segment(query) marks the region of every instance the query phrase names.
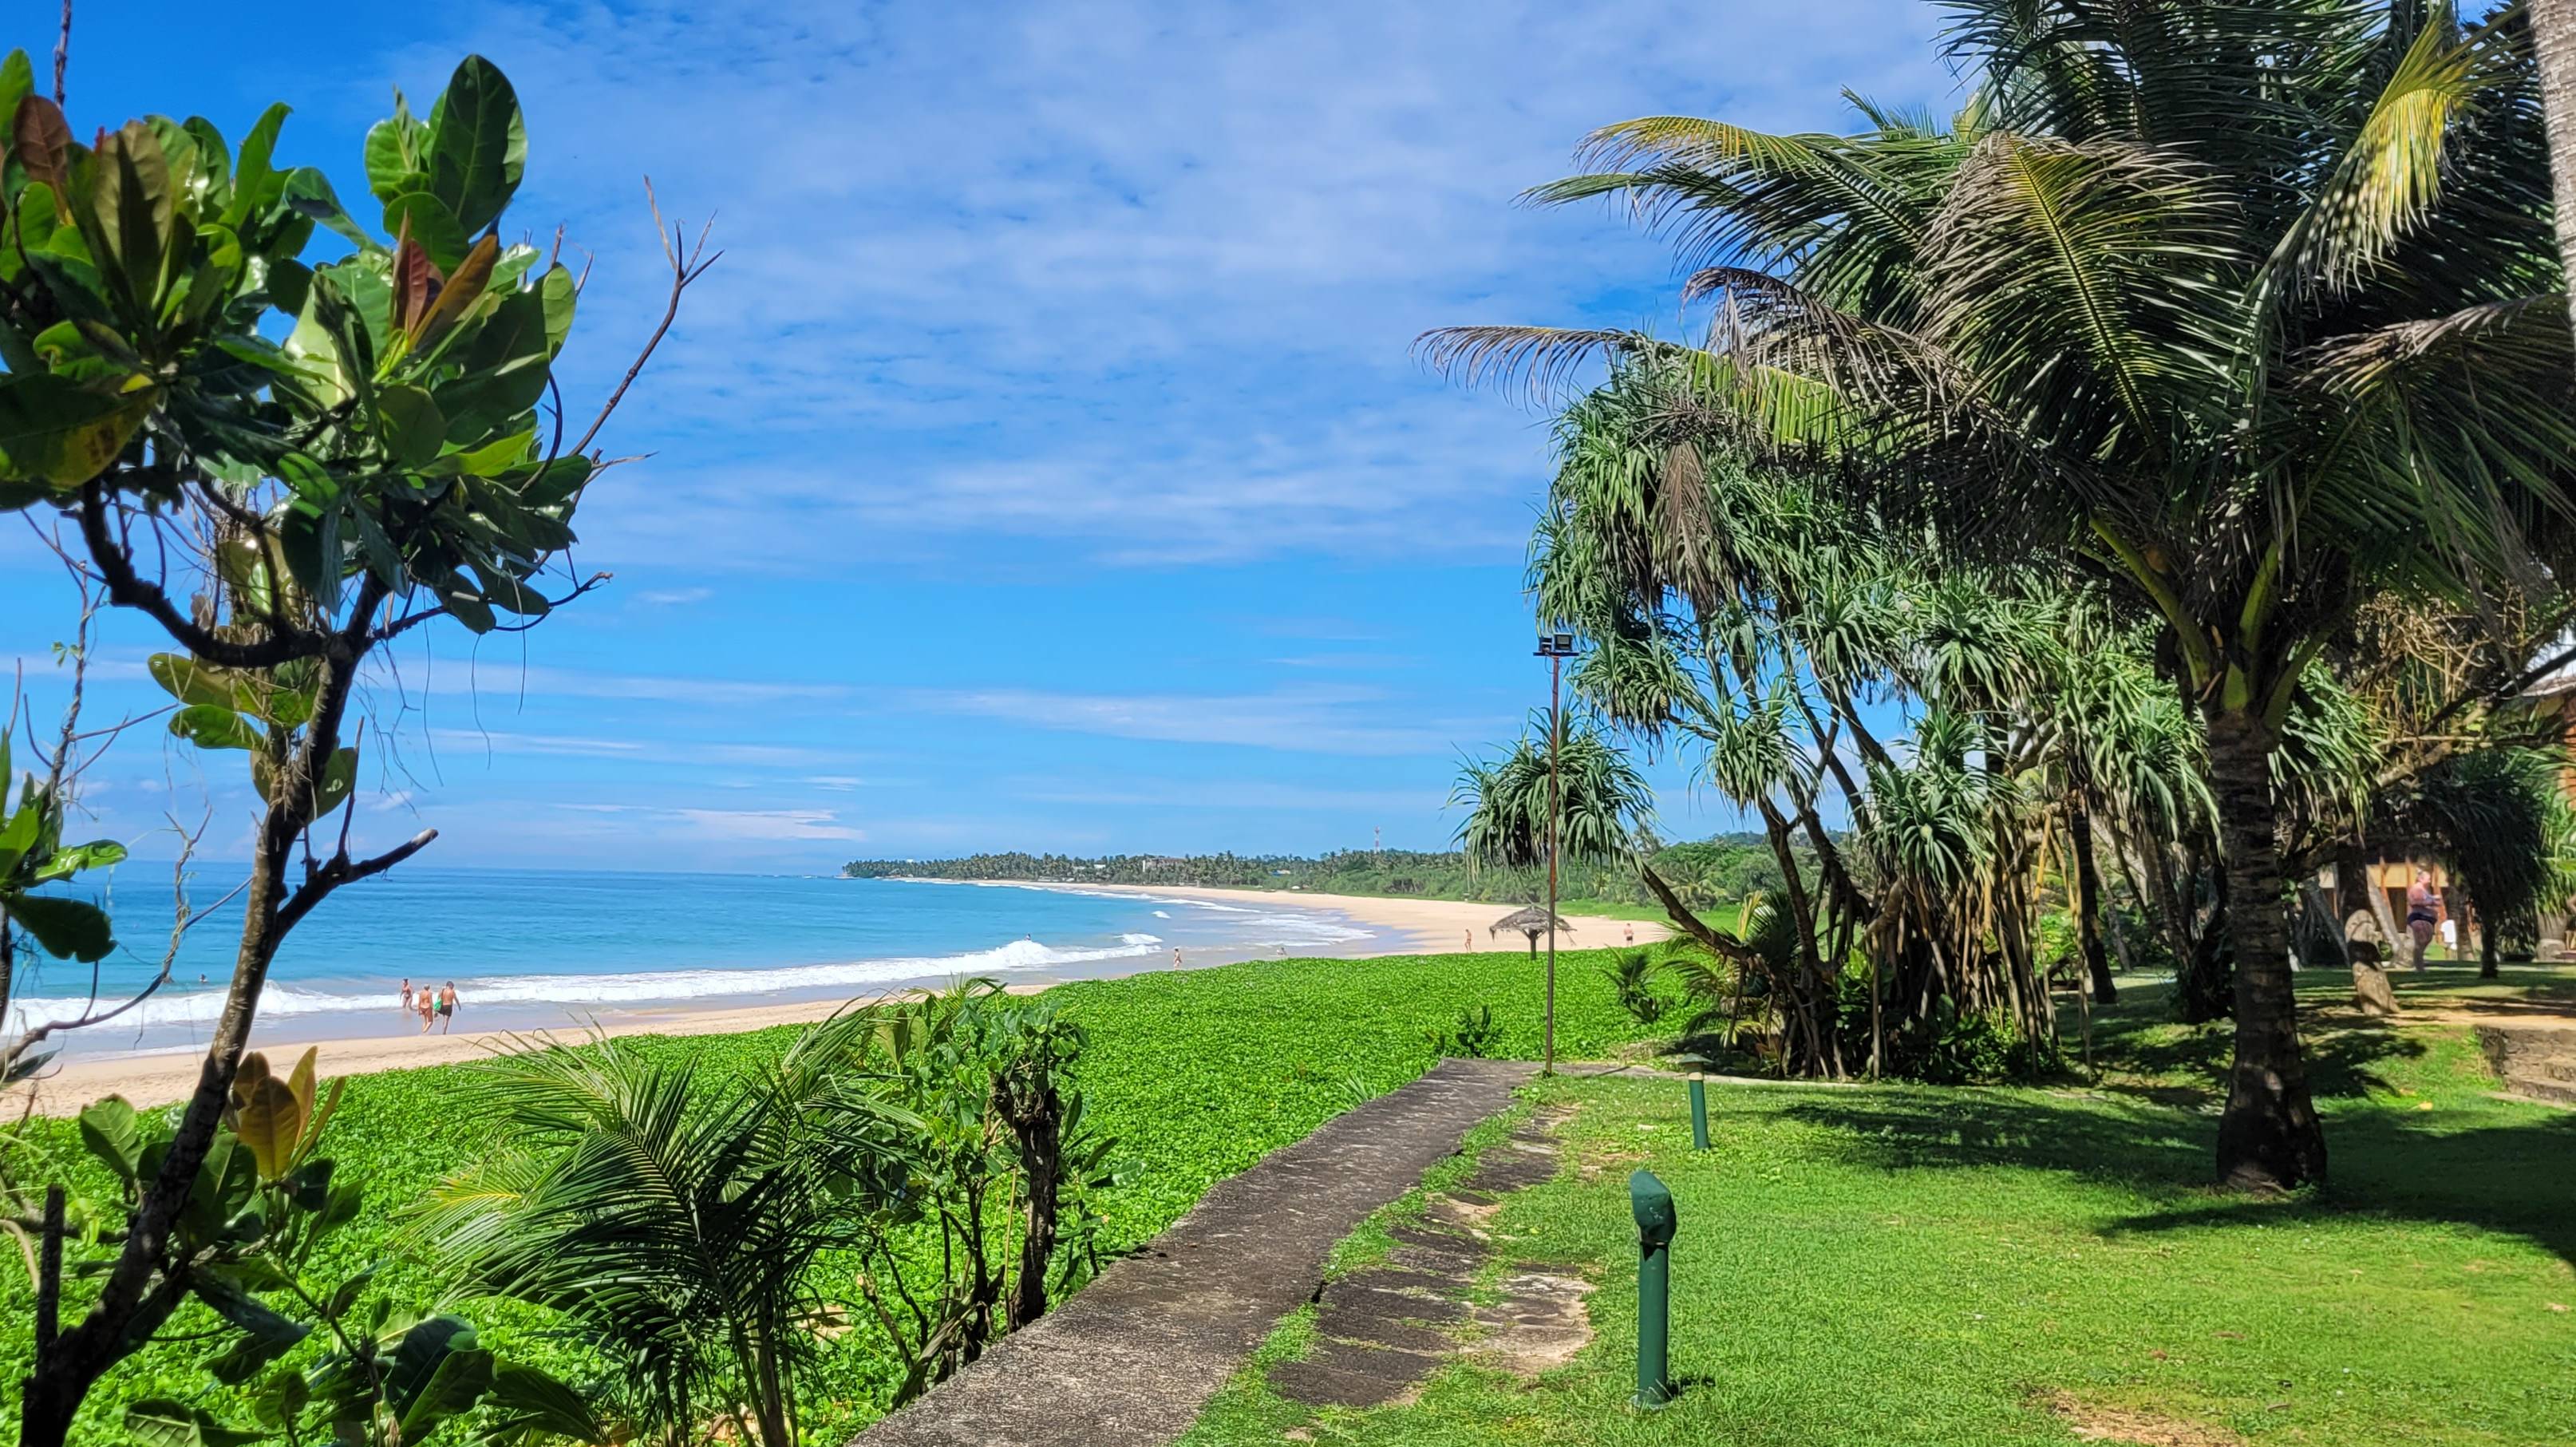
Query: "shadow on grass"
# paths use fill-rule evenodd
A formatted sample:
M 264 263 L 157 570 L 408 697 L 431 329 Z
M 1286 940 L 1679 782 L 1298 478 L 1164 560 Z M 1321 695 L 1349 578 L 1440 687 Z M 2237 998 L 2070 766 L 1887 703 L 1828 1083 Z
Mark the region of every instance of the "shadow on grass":
M 2056 1104 L 2023 1096 L 1968 1096 L 1910 1105 L 1900 1097 L 1798 1102 L 1786 1113 L 1836 1131 L 1843 1159 L 1893 1170 L 2004 1166 L 2051 1170 L 2151 1187 L 2204 1188 L 2210 1193 L 2190 1204 L 2120 1220 L 2114 1231 L 2153 1232 L 2260 1221 L 2269 1224 L 2362 1215 L 2462 1224 L 2523 1237 L 2576 1262 L 2576 1214 L 2567 1207 L 2567 1182 L 2576 1181 L 2576 1113 L 2466 1129 L 2421 1125 L 2394 1110 L 2339 1111 L 2328 1124 L 2331 1186 L 2286 1200 L 2220 1195 L 2211 1184 L 2215 1121 L 2127 1100 Z

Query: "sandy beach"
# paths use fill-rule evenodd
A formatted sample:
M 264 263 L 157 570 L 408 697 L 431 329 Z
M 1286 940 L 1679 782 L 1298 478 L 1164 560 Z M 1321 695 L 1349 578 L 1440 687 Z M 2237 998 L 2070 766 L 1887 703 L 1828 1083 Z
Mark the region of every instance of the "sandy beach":
M 1331 910 L 1385 933 L 1330 953 L 1352 956 L 1394 954 L 1454 954 L 1470 950 L 1527 951 L 1526 939 L 1491 935 L 1488 928 L 1513 908 L 1508 905 L 1250 890 L 1084 884 L 1082 890 L 1234 904 Z M 67 1116 L 92 1101 L 113 1094 L 145 1107 L 182 1100 L 193 1090 L 203 1054 L 193 1049 L 73 1060 L 6 1092 L 6 1107 Z M 579 1039 L 585 1027 L 571 1022 L 551 1031 L 461 1031 L 454 1034 L 322 1040 L 255 1034 L 253 1047 L 289 1056 L 316 1045 L 318 1071 L 326 1078 L 466 1061 L 504 1052 L 534 1039 Z M 594 1013 L 590 1023 L 610 1036 L 725 1034 L 823 1019 L 844 1003 L 836 999 L 781 1004 L 677 1006 Z M 1566 948 L 1595 948 L 1626 942 L 1649 943 L 1667 936 L 1662 924 L 1568 915 Z M 1168 967 L 1160 960 L 1134 960 L 1090 977 L 1112 977 Z M 1034 992 L 1063 981 L 1053 978 L 1013 984 L 1015 992 Z M 1241 957 L 1228 956 L 1199 962 L 1212 967 Z
M 1508 904 L 1321 894 L 1296 891 L 1105 884 L 1066 886 L 1089 891 L 1274 907 L 1286 906 L 1336 911 L 1366 924 L 1403 935 L 1403 947 L 1380 947 L 1381 941 L 1363 941 L 1365 954 L 1452 954 L 1473 950 L 1527 949 L 1527 940 L 1516 934 L 1506 937 L 1489 934 L 1489 927 L 1517 907 Z M 1661 923 L 1566 914 L 1570 934 L 1559 941 L 1562 948 L 1596 948 L 1628 942 L 1630 930 L 1636 944 L 1664 940 L 1669 928 Z

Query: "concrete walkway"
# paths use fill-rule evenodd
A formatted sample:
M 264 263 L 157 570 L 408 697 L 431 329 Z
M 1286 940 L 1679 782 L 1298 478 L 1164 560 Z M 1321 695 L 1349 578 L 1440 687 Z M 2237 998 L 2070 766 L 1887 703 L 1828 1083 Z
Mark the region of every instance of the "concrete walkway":
M 1058 1310 L 1000 1343 L 980 1361 L 855 1439 L 858 1447 L 1157 1447 L 1178 1438 L 1279 1319 L 1316 1296 L 1329 1250 L 1372 1212 L 1414 1187 L 1428 1168 L 1456 1152 L 1467 1130 L 1503 1108 L 1536 1067 L 1524 1062 L 1450 1060 L 1403 1088 L 1362 1105 L 1212 1189 L 1196 1208 L 1136 1256 L 1118 1261 Z

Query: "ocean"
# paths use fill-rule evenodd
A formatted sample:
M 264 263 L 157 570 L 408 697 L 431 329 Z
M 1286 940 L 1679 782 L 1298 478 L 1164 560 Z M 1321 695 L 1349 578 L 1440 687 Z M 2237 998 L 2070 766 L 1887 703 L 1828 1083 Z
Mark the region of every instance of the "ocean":
M 1343 914 L 1308 907 L 1221 903 L 1051 886 L 994 886 L 813 876 L 470 870 L 407 867 L 342 888 L 294 930 L 274 963 L 261 1006 L 261 1039 L 273 1042 L 404 1034 L 418 1029 L 396 1009 L 400 982 L 457 987 L 457 1029 L 554 1029 L 637 1009 L 774 1004 L 872 994 L 891 987 L 977 975 L 1016 981 L 1101 976 L 1169 963 L 1174 948 L 1193 966 L 1267 955 L 1364 953 L 1374 932 Z M 202 1045 L 217 1014 L 243 919 L 239 897 L 210 908 L 242 881 L 241 866 L 195 865 L 186 894 L 199 914 L 181 941 L 168 986 L 118 1020 L 62 1038 L 77 1053 L 182 1049 Z M 97 969 L 96 999 L 121 1001 L 154 977 L 168 948 L 173 899 L 169 868 L 136 861 L 118 867 L 103 893 L 118 924 L 120 949 Z M 51 960 L 21 969 L 10 1011 L 12 1029 L 81 1012 L 91 1000 L 92 967 Z

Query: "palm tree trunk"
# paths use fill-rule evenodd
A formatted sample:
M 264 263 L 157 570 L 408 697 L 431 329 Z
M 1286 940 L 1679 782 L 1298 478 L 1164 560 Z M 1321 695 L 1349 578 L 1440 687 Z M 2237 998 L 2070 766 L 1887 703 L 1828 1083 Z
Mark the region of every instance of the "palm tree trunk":
M 2228 1097 L 2218 1130 L 2217 1163 L 2220 1179 L 2239 1188 L 2286 1189 L 2325 1180 L 2327 1164 L 2322 1128 L 2307 1087 L 2288 957 L 2283 882 L 2269 764 L 2278 737 L 2257 715 L 2242 711 L 2212 711 L 2205 726 L 2229 890 L 2228 932 L 2234 959 L 2235 1051 Z
M 2576 0 L 2532 0 L 2527 13 L 2539 67 L 2547 134 L 2550 140 L 2550 162 L 2558 244 L 2566 271 L 2576 276 Z M 2570 289 L 2571 324 L 2576 324 L 2576 289 Z
M 2096 863 L 2091 813 L 2079 798 L 2070 805 L 2070 833 L 2075 856 L 2079 939 L 2091 984 L 2091 995 L 2107 1004 L 2116 1002 L 2118 990 L 2111 973 L 2102 922 L 2101 881 Z

